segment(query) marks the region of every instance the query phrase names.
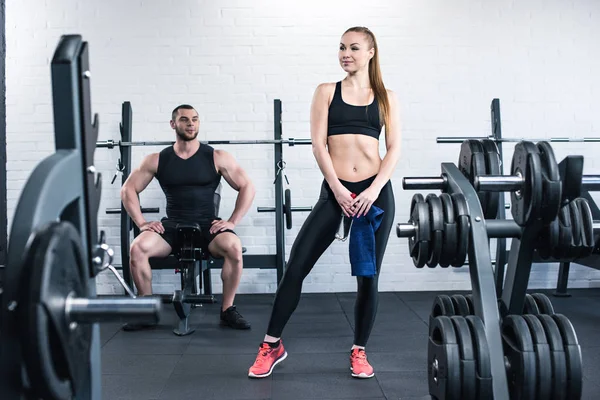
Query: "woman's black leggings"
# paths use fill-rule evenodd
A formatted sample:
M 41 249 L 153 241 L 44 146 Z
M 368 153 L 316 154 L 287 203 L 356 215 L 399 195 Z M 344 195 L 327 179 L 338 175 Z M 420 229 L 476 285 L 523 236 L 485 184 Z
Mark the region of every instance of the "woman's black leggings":
M 277 290 L 276 296 L 268 328 L 267 334 L 274 337 L 281 337 L 284 328 L 299 302 L 303 281 L 310 272 L 317 261 L 334 240 L 342 219 L 342 212 L 329 185 L 324 180 L 319 199 L 300 230 L 291 250 L 287 268 Z M 394 197 L 391 184 L 389 180 L 381 191 L 379 197 L 373 204 L 384 210 L 383 219 L 375 234 L 376 250 L 376 264 L 377 274 L 373 277 L 357 277 L 358 288 L 354 311 L 355 317 L 355 345 L 365 346 L 371 332 L 375 319 L 378 303 L 378 282 L 380 269 L 394 219 L 395 209 Z M 358 194 L 369 187 L 375 177 L 358 182 L 352 182 L 340 181 L 349 191 Z

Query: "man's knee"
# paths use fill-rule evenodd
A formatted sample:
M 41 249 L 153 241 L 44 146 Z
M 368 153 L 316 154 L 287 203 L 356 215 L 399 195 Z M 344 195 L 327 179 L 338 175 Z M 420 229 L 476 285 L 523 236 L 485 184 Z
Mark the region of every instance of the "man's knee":
M 151 250 L 152 250 L 152 246 L 149 240 L 146 240 L 142 237 L 138 236 L 131 244 L 130 249 L 130 259 L 134 264 L 146 261 L 149 259 Z
M 222 233 L 223 239 L 216 243 L 218 248 L 225 258 L 235 262 L 242 262 L 242 247 L 240 239 L 236 235 L 232 234 L 226 235 Z

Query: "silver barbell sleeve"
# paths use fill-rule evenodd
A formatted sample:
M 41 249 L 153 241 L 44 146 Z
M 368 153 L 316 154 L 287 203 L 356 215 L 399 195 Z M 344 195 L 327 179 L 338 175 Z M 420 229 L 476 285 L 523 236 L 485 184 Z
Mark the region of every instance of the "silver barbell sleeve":
M 69 322 L 85 323 L 104 322 L 116 322 L 120 321 L 150 323 L 155 323 L 159 321 L 162 303 L 160 298 L 84 298 L 67 297 L 65 305 L 65 313 Z
M 499 238 L 512 237 L 516 238 L 521 236 L 522 228 L 517 223 L 512 220 L 486 220 L 486 227 L 489 238 Z M 397 236 L 405 238 L 414 236 L 416 234 L 417 226 L 411 223 L 398 223 L 396 230 Z
M 423 189 L 432 190 L 439 190 L 443 189 L 446 184 L 446 179 L 443 177 L 404 177 L 402 183 L 403 189 L 408 190 L 419 190 Z

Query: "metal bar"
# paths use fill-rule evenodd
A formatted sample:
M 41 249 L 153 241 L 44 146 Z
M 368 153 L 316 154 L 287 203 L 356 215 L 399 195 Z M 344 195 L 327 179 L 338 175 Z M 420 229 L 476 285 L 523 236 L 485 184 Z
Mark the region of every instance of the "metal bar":
M 286 263 L 285 252 L 285 233 L 283 204 L 284 200 L 283 178 L 283 174 L 279 172 L 282 167 L 283 162 L 282 131 L 282 102 L 278 99 L 274 99 L 274 163 L 275 185 L 275 193 L 276 221 L 275 225 L 276 231 L 276 258 L 277 282 L 279 283 L 283 277 Z
M 300 206 L 298 207 L 292 207 L 291 210 L 293 212 L 308 212 L 312 211 L 312 206 Z M 257 207 L 257 212 L 275 212 L 277 208 L 273 207 Z
M 584 175 L 582 178 L 582 188 L 584 188 L 589 191 L 600 191 L 600 175 Z
M 161 208 L 157 207 L 152 207 L 146 208 L 142 207 L 141 210 L 142 213 L 159 213 Z M 120 214 L 121 212 L 121 208 L 107 208 L 106 210 L 106 214 Z
M 467 140 L 481 140 L 486 139 L 493 140 L 496 142 L 518 142 L 525 141 L 538 142 L 542 141 L 553 142 L 600 142 L 600 137 L 574 138 L 566 138 L 568 137 L 560 138 L 515 138 L 495 138 L 492 136 L 482 137 L 440 137 L 436 138 L 436 143 L 461 143 Z
M 469 269 L 473 294 L 473 301 L 476 315 L 480 317 L 484 323 L 488 347 L 493 389 L 493 399 L 509 399 L 507 376 L 499 324 L 500 318 L 494 286 L 494 271 L 492 267 L 489 241 L 481 207 L 477 193 L 471 184 L 454 163 L 441 163 L 442 174 L 447 177 L 448 188 L 450 193 L 462 193 L 466 200 L 469 213 L 470 224 L 469 235 L 469 261 L 471 265 Z
M 485 224 L 487 232 L 489 238 L 503 238 L 510 237 L 515 238 L 521 235 L 522 228 L 517 223 L 512 220 L 486 220 Z M 415 235 L 417 229 L 415 225 L 411 223 L 398 223 L 396 227 L 396 233 L 398 237 L 411 237 Z
M 516 191 L 522 188 L 525 180 L 520 176 L 500 175 L 486 175 L 484 176 L 475 176 L 473 185 L 477 191 Z
M 403 178 L 402 183 L 403 189 L 408 190 L 418 190 L 422 189 L 437 190 L 444 190 L 447 184 L 446 179 L 443 175 L 442 177 L 407 177 Z
M 559 271 L 557 281 L 557 286 L 555 292 L 552 294 L 557 297 L 569 297 L 571 296 L 567 291 L 569 271 L 570 269 L 570 262 L 561 262 L 559 267 Z
M 520 237 L 522 232 L 522 228 L 517 223 L 512 220 L 503 219 L 503 220 L 485 220 L 488 236 L 490 238 L 516 238 Z
M 300 139 L 291 138 L 287 139 L 279 139 L 271 140 L 267 139 L 245 140 L 217 140 L 199 141 L 203 144 L 214 145 L 244 145 L 267 144 L 288 144 L 289 146 L 300 145 L 311 145 L 312 143 L 311 139 Z M 99 141 L 95 144 L 97 148 L 107 148 L 111 149 L 115 147 L 149 146 L 169 146 L 174 144 L 174 141 L 122 141 L 116 142 L 112 140 L 108 140 L 104 141 Z
M 5 22 L 5 2 L 2 0 L 0 8 L 0 268 L 6 264 L 7 254 L 8 225 L 7 218 L 7 180 L 6 157 L 6 67 L 5 69 L 6 55 Z M 2 273 L 2 269 L 0 269 L 0 287 L 2 287 Z
M 134 286 L 130 268 L 130 258 L 129 251 L 131 242 L 130 237 L 133 223 L 126 210 L 123 204 L 121 204 L 121 222 L 120 230 L 121 258 L 123 274 L 123 278 L 129 287 L 133 288 Z M 122 121 L 120 125 L 120 133 L 122 141 L 132 141 L 132 108 L 130 102 L 123 102 L 122 107 Z M 131 168 L 131 147 L 119 148 L 121 155 L 123 168 L 122 175 L 122 186 L 128 178 Z
M 504 288 L 502 294 L 502 301 L 504 308 L 508 314 L 522 314 L 524 305 L 526 292 L 528 286 L 533 258 L 535 251 L 534 245 L 538 237 L 543 226 L 542 221 L 534 221 L 532 224 L 524 227 L 521 237 L 512 240 L 511 247 L 509 255 Z
M 160 298 L 145 298 L 125 298 L 67 298 L 65 305 L 65 312 L 69 321 L 81 323 L 110 322 L 123 321 L 134 322 L 155 323 L 159 321 L 162 307 Z
M 499 298 L 502 292 L 505 266 L 507 260 L 506 239 L 498 237 L 496 247 L 496 261 L 494 273 L 495 273 L 497 298 Z M 500 102 L 498 98 L 492 99 L 491 108 L 492 137 L 495 139 L 502 139 L 502 130 L 500 106 Z M 505 209 L 510 208 L 510 204 L 506 204 L 503 208 L 505 192 L 499 192 L 499 201 L 497 219 L 501 220 L 505 219 L 506 214 Z M 500 166 L 500 174 L 504 174 L 503 153 L 503 147 L 502 142 L 496 142 L 499 154 Z

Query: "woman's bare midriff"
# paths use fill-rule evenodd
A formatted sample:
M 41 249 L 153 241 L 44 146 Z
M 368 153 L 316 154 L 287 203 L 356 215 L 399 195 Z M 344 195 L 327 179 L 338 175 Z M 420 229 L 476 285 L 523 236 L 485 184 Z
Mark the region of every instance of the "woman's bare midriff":
M 379 144 L 378 140 L 367 135 L 355 134 L 343 134 L 328 137 L 328 150 L 336 173 L 339 179 L 351 182 L 356 182 L 364 180 L 377 174 L 380 168 L 381 160 L 379 153 Z

